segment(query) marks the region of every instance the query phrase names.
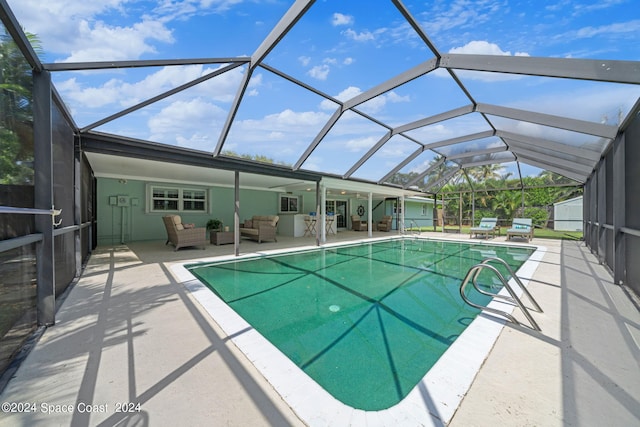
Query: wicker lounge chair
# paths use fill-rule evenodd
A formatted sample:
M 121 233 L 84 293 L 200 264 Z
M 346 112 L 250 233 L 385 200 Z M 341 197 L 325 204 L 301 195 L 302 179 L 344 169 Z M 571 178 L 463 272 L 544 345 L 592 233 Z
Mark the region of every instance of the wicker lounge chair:
M 245 237 L 257 241 L 261 243 L 266 240 L 272 240 L 277 242 L 277 227 L 279 220 L 279 216 L 275 215 L 262 216 L 254 215 L 251 220 L 246 220 L 240 230 L 241 237 Z
M 534 236 L 534 229 L 531 218 L 514 218 L 512 222 L 512 226 L 507 230 L 506 235 L 506 239 L 509 240 L 513 237 L 520 237 L 524 238 L 529 242 Z
M 497 221 L 499 220 L 496 218 L 482 218 L 482 219 L 477 227 L 472 227 L 470 230 L 470 238 L 472 238 L 474 234 L 478 237 L 481 235 L 488 237 L 490 235 L 495 238 L 496 231 L 498 230 Z
M 175 247 L 175 251 L 182 247 L 195 246 L 201 246 L 204 250 L 207 244 L 206 228 L 202 227 L 198 228 L 186 228 L 183 224 L 180 215 L 169 215 L 163 217 L 164 224 L 167 231 L 167 240 L 166 244 L 172 243 Z
M 362 221 L 360 216 L 356 215 L 351 215 L 352 229 L 354 231 L 367 231 L 368 229 L 366 220 Z
M 386 215 L 382 217 L 381 221 L 377 223 L 377 230 L 380 231 L 387 231 L 387 232 L 391 231 L 392 227 L 392 219 L 393 217 L 389 215 Z

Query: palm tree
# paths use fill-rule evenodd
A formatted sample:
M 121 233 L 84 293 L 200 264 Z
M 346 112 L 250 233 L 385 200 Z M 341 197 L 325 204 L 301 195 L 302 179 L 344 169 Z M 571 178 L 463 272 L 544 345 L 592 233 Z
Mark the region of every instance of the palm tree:
M 502 165 L 493 163 L 495 164 L 488 164 L 480 166 L 472 167 L 467 169 L 467 173 L 472 177 L 474 181 L 479 182 L 484 182 L 490 180 L 496 180 L 502 178 L 502 172 L 504 168 Z

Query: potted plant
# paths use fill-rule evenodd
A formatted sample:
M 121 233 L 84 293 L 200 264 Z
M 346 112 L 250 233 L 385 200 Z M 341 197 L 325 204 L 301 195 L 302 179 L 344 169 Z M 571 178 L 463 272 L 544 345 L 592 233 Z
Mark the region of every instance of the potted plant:
M 222 220 L 216 219 L 211 219 L 207 222 L 206 226 L 207 230 L 218 231 L 222 231 L 223 227 L 223 223 Z

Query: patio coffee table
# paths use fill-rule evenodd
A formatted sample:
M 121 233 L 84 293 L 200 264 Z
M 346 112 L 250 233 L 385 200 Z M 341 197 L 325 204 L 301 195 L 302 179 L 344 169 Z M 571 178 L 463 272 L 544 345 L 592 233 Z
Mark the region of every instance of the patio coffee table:
M 230 231 L 210 231 L 210 243 L 217 245 L 234 243 L 234 232 Z

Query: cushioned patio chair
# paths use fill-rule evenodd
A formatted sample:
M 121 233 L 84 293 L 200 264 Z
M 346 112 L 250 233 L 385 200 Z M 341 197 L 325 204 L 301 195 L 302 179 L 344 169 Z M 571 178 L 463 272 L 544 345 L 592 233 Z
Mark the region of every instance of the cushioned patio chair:
M 277 242 L 277 227 L 279 220 L 279 216 L 275 215 L 269 215 L 263 216 L 259 215 L 255 215 L 249 220 L 245 220 L 244 224 L 239 228 L 241 237 L 245 237 L 261 243 L 266 240 L 272 240 Z
M 513 237 L 518 237 L 525 238 L 529 242 L 534 236 L 534 229 L 531 218 L 514 218 L 512 222 L 512 226 L 507 230 L 506 235 L 506 239 L 509 240 Z
M 167 240 L 166 244 L 173 243 L 176 252 L 180 247 L 201 246 L 204 250 L 207 244 L 206 228 L 202 227 L 196 228 L 197 227 L 189 228 L 185 227 L 179 215 L 169 215 L 163 217 L 164 224 L 167 232 Z
M 367 231 L 368 229 L 367 224 L 367 220 L 363 221 L 359 215 L 351 215 L 352 229 L 354 231 Z
M 391 231 L 392 227 L 392 216 L 388 215 L 386 215 L 382 217 L 381 221 L 377 223 L 377 230 L 380 231 L 387 231 L 387 232 Z
M 497 229 L 497 224 L 498 218 L 482 218 L 478 226 L 470 228 L 470 238 L 472 238 L 474 234 L 478 237 L 482 235 L 488 238 L 490 234 L 494 239 Z

